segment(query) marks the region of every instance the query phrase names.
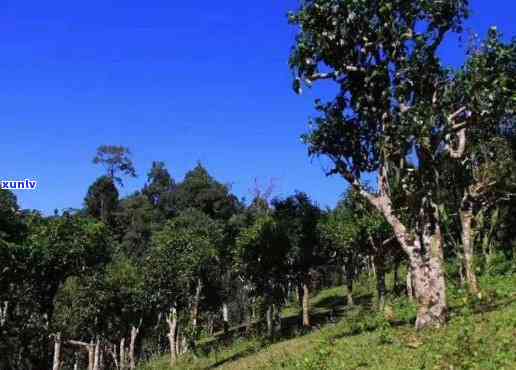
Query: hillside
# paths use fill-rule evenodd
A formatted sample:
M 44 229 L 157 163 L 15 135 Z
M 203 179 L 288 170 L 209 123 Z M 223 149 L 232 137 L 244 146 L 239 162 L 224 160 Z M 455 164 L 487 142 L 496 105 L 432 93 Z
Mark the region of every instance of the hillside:
M 189 357 L 182 359 L 176 369 L 394 369 L 478 369 L 487 370 L 516 369 L 516 276 L 494 277 L 483 277 L 480 282 L 485 289 L 481 300 L 468 299 L 462 290 L 450 286 L 449 297 L 452 317 L 448 326 L 440 330 L 429 330 L 418 333 L 412 328 L 416 309 L 403 298 L 394 300 L 384 316 L 378 316 L 371 311 L 371 296 L 368 292 L 369 282 L 361 283 L 359 303 L 353 308 L 342 306 L 341 287 L 321 291 L 311 302 L 315 312 L 322 317 L 333 312 L 336 316 L 336 323 L 328 322 L 309 334 L 291 339 L 279 340 L 271 345 L 257 338 L 237 339 L 228 347 L 214 350 L 196 359 Z M 140 370 L 155 370 L 168 369 L 167 356 L 140 367 Z M 285 323 L 295 313 L 296 307 L 290 307 L 284 313 Z

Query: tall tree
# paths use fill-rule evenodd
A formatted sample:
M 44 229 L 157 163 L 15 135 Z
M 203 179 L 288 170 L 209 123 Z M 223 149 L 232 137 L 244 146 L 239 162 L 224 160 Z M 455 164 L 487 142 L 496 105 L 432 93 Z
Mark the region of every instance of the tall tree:
M 182 318 L 184 338 L 190 339 L 190 344 L 195 345 L 196 330 L 198 310 L 203 286 L 207 285 L 206 280 L 210 271 L 216 263 L 217 250 L 223 239 L 223 229 L 221 223 L 213 220 L 203 213 L 194 209 L 184 210 L 178 217 L 167 222 L 163 229 L 155 234 L 153 238 L 153 249 L 147 261 L 146 278 L 149 285 L 149 298 L 159 312 L 167 313 L 167 321 L 169 325 L 169 331 L 171 363 L 175 362 L 177 353 L 175 347 L 178 337 L 178 318 Z
M 130 160 L 131 153 L 129 149 L 123 146 L 103 145 L 98 147 L 96 155 L 93 160 L 93 163 L 102 165 L 107 170 L 107 175 L 111 180 L 116 182 L 123 187 L 123 182 L 120 175 L 124 175 L 132 177 L 137 177 L 135 169 L 131 159 Z
M 173 215 L 175 211 L 172 196 L 176 186 L 175 182 L 165 166 L 164 162 L 153 162 L 152 167 L 147 176 L 147 182 L 144 187 L 143 194 L 147 196 L 152 205 L 161 211 L 165 217 Z
M 513 174 L 512 153 L 507 129 L 514 124 L 516 109 L 516 41 L 506 44 L 502 42 L 500 33 L 494 28 L 490 28 L 487 39 L 480 48 L 470 50 L 471 56 L 465 65 L 456 75 L 449 87 L 448 99 L 468 109 L 468 116 L 469 125 L 465 125 L 458 133 L 457 149 L 450 152 L 452 159 L 461 158 L 461 162 L 456 162 L 450 177 L 452 186 L 459 187 L 461 235 L 466 280 L 470 293 L 478 294 L 480 290 L 476 276 L 474 245 L 475 240 L 474 223 L 481 224 L 480 220 L 486 213 L 496 209 L 510 191 Z
M 303 2 L 300 10 L 290 16 L 290 22 L 300 28 L 290 62 L 298 77 L 294 84 L 295 91 L 300 92 L 304 81 L 309 84 L 321 79 L 334 80 L 339 88 L 337 97 L 330 103 L 317 102 L 316 108 L 320 115 L 312 121 L 312 129 L 304 138 L 309 147 L 310 155 L 326 155 L 334 165 L 328 174 L 340 174 L 364 197 L 381 212 L 392 227 L 400 245 L 409 259 L 418 306 L 416 327 L 441 326 L 447 321 L 446 285 L 443 264 L 443 240 L 441 227 L 439 190 L 441 185 L 439 165 L 444 155 L 461 158 L 466 144 L 464 132 L 467 127 L 482 120 L 484 110 L 490 111 L 494 105 L 489 104 L 480 109 L 469 89 L 462 94 L 449 94 L 456 76 L 441 66 L 437 51 L 449 32 L 461 31 L 463 22 L 468 14 L 468 1 L 462 0 L 441 2 L 425 1 L 410 2 L 381 0 L 376 2 L 352 1 L 311 0 Z M 374 172 L 378 180 L 376 192 L 368 191 L 363 182 L 363 175 Z M 482 82 L 482 91 L 500 91 L 501 84 L 495 79 L 487 79 Z M 462 100 L 453 97 L 463 96 Z
M 255 293 L 263 297 L 267 327 L 267 332 L 270 338 L 274 336 L 274 316 L 279 316 L 280 308 L 283 304 L 284 292 L 287 283 L 285 276 L 289 270 L 288 255 L 290 247 L 290 242 L 286 232 L 273 216 L 259 213 L 249 227 L 243 229 L 237 239 L 235 254 L 237 262 L 236 268 L 255 288 Z
M 187 173 L 183 182 L 177 188 L 174 195 L 177 206 L 179 210 L 185 210 L 189 208 L 194 208 L 199 210 L 214 219 L 223 220 L 228 220 L 241 207 L 237 198 L 230 193 L 229 187 L 215 180 L 201 164 L 199 163 L 195 168 Z
M 84 201 L 87 214 L 94 218 L 102 221 L 107 224 L 113 223 L 113 215 L 118 205 L 119 199 L 119 193 L 112 179 L 107 176 L 102 176 L 95 181 L 89 188 Z

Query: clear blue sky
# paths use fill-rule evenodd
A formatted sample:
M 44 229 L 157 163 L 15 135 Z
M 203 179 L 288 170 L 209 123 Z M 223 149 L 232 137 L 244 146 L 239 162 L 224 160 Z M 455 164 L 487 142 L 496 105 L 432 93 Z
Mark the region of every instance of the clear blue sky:
M 167 0 L 67 1 L 3 0 L 0 4 L 0 42 L 2 54 L 0 61 L 0 179 L 37 179 L 40 187 L 34 192 L 17 191 L 21 207 L 39 209 L 50 214 L 55 208 L 80 207 L 88 187 L 103 171 L 90 163 L 99 144 L 125 145 L 132 149 L 139 178 L 127 181 L 124 195 L 142 187 L 153 159 L 165 161 L 173 177 L 180 181 L 199 159 L 218 180 L 231 184 L 237 196 L 248 196 L 255 177 L 266 183 L 271 178 L 277 179 L 276 195 L 286 195 L 297 189 L 307 192 L 322 205 L 333 205 L 346 187 L 344 180 L 324 177 L 322 161 L 310 160 L 299 137 L 306 129 L 307 117 L 312 113 L 313 101 L 317 96 L 331 96 L 329 86 L 314 89 L 300 98 L 291 91 L 291 75 L 287 63 L 294 30 L 287 24 L 286 12 L 298 6 L 298 1 L 181 1 Z M 472 6 L 474 13 L 468 25 L 483 35 L 489 26 L 496 24 L 509 37 L 516 35 L 515 2 L 511 0 L 474 0 Z M 462 62 L 465 52 L 450 41 L 441 51 L 446 62 L 456 66 Z

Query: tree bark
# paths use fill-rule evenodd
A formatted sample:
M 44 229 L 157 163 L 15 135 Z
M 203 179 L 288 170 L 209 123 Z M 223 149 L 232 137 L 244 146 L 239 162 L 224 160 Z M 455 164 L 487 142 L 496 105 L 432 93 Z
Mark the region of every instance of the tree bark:
M 129 367 L 131 370 L 135 370 L 136 368 L 135 347 L 137 337 L 139 333 L 139 327 L 132 326 L 131 330 L 131 334 L 129 350 Z
M 119 362 L 120 370 L 126 370 L 126 362 L 125 343 L 125 338 L 123 338 L 120 340 L 119 351 Z
M 479 294 L 480 290 L 475 271 L 474 254 L 472 222 L 473 220 L 473 212 L 470 204 L 463 204 L 463 208 L 460 213 L 460 217 L 462 226 L 462 239 L 464 258 L 464 267 L 467 285 L 469 293 L 475 295 Z
M 443 246 L 443 240 L 437 213 L 437 207 L 426 199 L 427 206 L 422 209 L 418 221 L 418 227 L 414 230 L 410 230 L 397 218 L 392 209 L 391 201 L 386 195 L 377 197 L 362 190 L 363 195 L 376 207 L 380 210 L 393 229 L 398 241 L 408 256 L 412 275 L 412 284 L 416 301 L 418 305 L 416 324 L 417 330 L 429 327 L 441 327 L 446 323 L 448 315 L 446 293 L 446 285 L 443 267 L 444 263 Z
M 94 345 L 92 341 L 88 347 L 87 346 L 88 356 L 88 368 L 89 370 L 93 370 L 94 368 Z
M 445 277 L 443 267 L 444 263 L 443 248 L 443 240 L 439 225 L 435 223 L 426 222 L 423 229 L 422 243 L 416 242 L 409 256 L 413 276 L 414 290 L 416 300 L 418 304 L 418 310 L 416 322 L 416 326 L 417 330 L 429 327 L 441 327 L 446 323 L 448 310 L 447 306 Z
M 196 289 L 192 306 L 191 317 L 192 323 L 192 327 L 194 331 L 196 330 L 197 326 L 198 319 L 198 315 L 200 300 L 202 289 L 202 283 L 201 279 L 198 279 Z
M 310 319 L 310 315 L 309 313 L 310 309 L 309 304 L 310 306 L 310 300 L 309 302 L 310 296 L 309 279 L 310 278 L 306 277 L 303 282 L 302 286 L 303 290 L 302 309 L 302 317 L 303 327 L 308 328 L 311 326 Z
M 224 335 L 227 336 L 229 335 L 229 311 L 228 304 L 225 302 L 224 301 L 222 305 L 223 323 Z
M 112 347 L 109 347 L 108 352 L 109 350 L 109 354 L 111 354 L 116 369 L 120 370 L 120 368 L 118 360 L 117 349 L 117 345 L 113 343 Z
M 99 338 L 97 338 L 95 343 L 94 350 L 93 366 L 93 370 L 99 370 L 100 368 L 100 342 Z
M 61 342 L 61 334 L 59 331 L 58 333 L 54 335 L 54 348 L 53 365 L 52 370 L 60 370 L 60 362 Z
M 171 367 L 175 366 L 177 359 L 176 337 L 177 325 L 177 312 L 175 308 L 172 308 L 169 314 L 166 319 L 167 323 L 169 327 L 169 334 L 168 334 L 170 350 L 170 365 Z

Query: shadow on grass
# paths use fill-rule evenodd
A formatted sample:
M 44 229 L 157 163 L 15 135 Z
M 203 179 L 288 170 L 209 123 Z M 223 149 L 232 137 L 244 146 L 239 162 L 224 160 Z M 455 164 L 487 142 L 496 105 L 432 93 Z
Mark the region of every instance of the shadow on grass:
M 241 351 L 231 356 L 217 362 L 205 368 L 208 369 L 214 369 L 227 363 L 232 362 L 244 357 L 248 356 L 257 352 L 260 348 L 250 348 Z

